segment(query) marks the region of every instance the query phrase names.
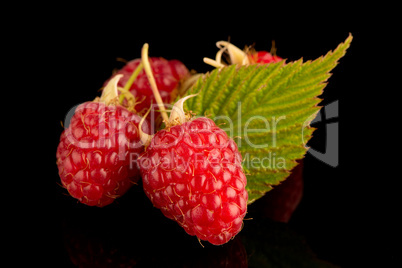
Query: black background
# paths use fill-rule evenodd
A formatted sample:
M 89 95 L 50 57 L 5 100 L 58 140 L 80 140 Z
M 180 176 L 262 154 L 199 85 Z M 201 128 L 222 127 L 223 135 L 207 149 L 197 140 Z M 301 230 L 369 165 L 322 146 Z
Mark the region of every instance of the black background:
M 383 186 L 379 181 L 388 175 L 377 176 L 372 171 L 379 163 L 379 155 L 374 153 L 377 137 L 371 130 L 380 123 L 373 122 L 371 101 L 367 100 L 374 85 L 369 74 L 370 65 L 386 47 L 383 29 L 367 14 L 363 16 L 361 11 L 349 9 L 339 10 L 334 15 L 326 13 L 324 7 L 319 11 L 301 11 L 290 15 L 285 9 L 260 10 L 258 6 L 244 6 L 234 12 L 207 8 L 201 15 L 193 13 L 193 8 L 173 12 L 162 8 L 156 13 L 152 7 L 141 7 L 125 10 L 124 6 L 112 7 L 109 13 L 98 13 L 91 9 L 72 8 L 62 14 L 56 11 L 38 19 L 39 23 L 32 27 L 30 42 L 39 45 L 32 51 L 29 65 L 38 73 L 30 82 L 38 88 L 35 102 L 47 105 L 35 105 L 41 119 L 34 121 L 33 131 L 42 140 L 33 144 L 35 151 L 44 152 L 40 159 L 30 158 L 37 176 L 26 176 L 32 184 L 27 190 L 32 194 L 24 204 L 23 229 L 29 235 L 17 239 L 16 247 L 23 256 L 33 252 L 30 262 L 61 267 L 73 267 L 66 247 L 66 230 L 95 230 L 95 237 L 104 230 L 124 237 L 123 247 L 141 248 L 137 235 L 150 236 L 143 248 L 154 250 L 142 256 L 165 259 L 177 247 L 177 259 L 200 249 L 197 241 L 188 237 L 176 225 L 161 217 L 137 188 L 133 189 L 116 204 L 104 209 L 85 207 L 64 194 L 64 190 L 59 185 L 55 154 L 62 128 L 60 124 L 71 107 L 100 95 L 99 89 L 114 69 L 123 66 L 116 58 L 132 59 L 140 57 L 140 49 L 145 42 L 150 44 L 149 55 L 181 60 L 190 69 L 205 73 L 211 68 L 202 62 L 203 57 L 213 57 L 217 50 L 214 42 L 228 39 L 240 48 L 254 43 L 257 50 L 269 50 L 274 39 L 278 55 L 290 61 L 300 59 L 313 60 L 333 49 L 351 33 L 355 37 L 346 55 L 335 69 L 322 96 L 322 106 L 339 100 L 339 117 L 330 122 L 339 122 L 339 167 L 331 167 L 307 154 L 304 163 L 304 197 L 288 225 L 273 228 L 285 229 L 300 235 L 311 250 L 318 258 L 343 267 L 355 267 L 369 263 L 377 263 L 385 266 L 399 262 L 400 258 L 392 243 L 396 226 L 395 190 Z M 319 151 L 325 151 L 325 124 L 316 124 L 317 130 L 310 144 Z M 213 255 L 216 250 L 207 246 L 207 251 Z M 121 241 L 117 239 L 112 245 L 118 248 Z M 120 231 L 118 221 L 122 221 L 121 229 L 128 231 Z M 248 233 L 246 223 L 244 233 Z

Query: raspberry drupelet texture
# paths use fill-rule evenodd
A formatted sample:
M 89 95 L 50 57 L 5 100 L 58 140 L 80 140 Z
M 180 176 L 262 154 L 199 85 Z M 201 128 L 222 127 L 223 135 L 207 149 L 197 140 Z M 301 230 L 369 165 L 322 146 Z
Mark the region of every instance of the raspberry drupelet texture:
M 180 84 L 183 80 L 189 77 L 190 73 L 186 66 L 181 62 L 177 60 L 169 60 L 159 57 L 150 57 L 149 60 L 155 79 L 158 89 L 164 103 L 169 103 L 176 98 Z M 150 84 L 144 70 L 142 70 L 130 88 L 130 92 L 134 95 L 138 102 L 134 107 L 137 112 L 142 113 L 149 108 L 152 104 L 156 104 Z M 136 59 L 131 61 L 130 61 L 118 71 L 114 75 L 122 74 L 123 75 L 118 84 L 119 87 L 123 87 L 127 82 L 131 75 L 141 62 L 141 59 Z
M 241 165 L 241 156 L 235 142 L 227 136 L 226 132 L 221 129 L 210 119 L 201 117 L 160 131 L 155 134 L 145 152 L 139 159 L 144 189 L 154 206 L 160 209 L 166 217 L 174 220 L 185 229 L 188 234 L 195 235 L 202 240 L 206 240 L 215 245 L 225 244 L 241 230 L 247 207 L 248 194 L 245 188 L 247 181 Z
M 118 197 L 122 195 L 129 189 L 131 185 L 139 180 L 139 171 L 137 166 L 130 163 L 145 150 L 140 142 L 138 127 L 141 117 L 131 112 L 119 105 L 107 105 L 102 102 L 94 102 L 82 103 L 77 107 L 68 127 L 62 132 L 56 154 L 59 173 L 62 185 L 66 188 L 71 196 L 88 205 L 102 207 L 111 203 Z M 143 131 L 147 132 L 147 126 L 143 125 Z

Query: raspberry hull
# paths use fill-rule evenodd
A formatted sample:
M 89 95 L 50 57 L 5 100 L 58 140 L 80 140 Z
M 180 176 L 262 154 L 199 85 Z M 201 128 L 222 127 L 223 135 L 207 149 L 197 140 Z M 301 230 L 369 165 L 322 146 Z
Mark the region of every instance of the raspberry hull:
M 88 205 L 102 207 L 111 203 L 118 197 L 122 195 L 135 183 L 139 180 L 139 171 L 136 165 L 131 165 L 131 161 L 144 151 L 139 141 L 138 124 L 141 118 L 118 105 L 106 105 L 100 102 L 87 102 L 78 106 L 71 119 L 69 127 L 65 129 L 61 135 L 56 155 L 58 168 L 62 184 L 68 191 L 71 196 Z
M 247 207 L 248 194 L 245 188 L 247 182 L 241 166 L 241 157 L 236 144 L 223 130 L 216 126 L 214 122 L 207 118 L 197 118 L 197 119 L 160 131 L 155 135 L 146 151 L 139 160 L 143 182 L 144 191 L 154 205 L 162 211 L 165 216 L 175 221 L 184 228 L 188 234 L 195 235 L 202 240 L 206 240 L 215 245 L 225 244 L 241 230 Z

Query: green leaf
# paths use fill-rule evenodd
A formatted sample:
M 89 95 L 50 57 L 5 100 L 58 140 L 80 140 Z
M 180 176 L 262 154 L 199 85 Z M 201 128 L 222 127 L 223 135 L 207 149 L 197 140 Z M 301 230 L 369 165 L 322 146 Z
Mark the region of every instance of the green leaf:
M 293 168 L 297 165 L 296 161 L 303 158 L 307 150 L 305 145 L 311 137 L 314 129 L 309 125 L 320 109 L 318 105 L 321 100 L 317 97 L 321 95 L 332 70 L 337 64 L 339 59 L 344 55 L 352 40 L 350 36 L 333 51 L 313 61 L 305 61 L 301 59 L 287 64 L 283 61 L 266 65 L 258 65 L 240 66 L 234 65 L 214 70 L 200 78 L 197 82 L 186 94 L 199 94 L 184 103 L 184 109 L 195 113 L 199 116 L 207 116 L 211 118 L 226 131 L 229 136 L 235 139 L 243 158 L 243 165 L 248 181 L 249 204 L 261 197 L 275 185 L 286 179 Z

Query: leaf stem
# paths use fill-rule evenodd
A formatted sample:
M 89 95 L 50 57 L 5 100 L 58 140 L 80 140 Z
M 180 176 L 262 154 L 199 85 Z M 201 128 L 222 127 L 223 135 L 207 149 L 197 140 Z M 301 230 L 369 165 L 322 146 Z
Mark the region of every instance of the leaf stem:
M 148 57 L 148 48 L 149 46 L 146 42 L 143 46 L 141 56 L 142 63 L 147 76 L 150 83 L 151 87 L 152 90 L 157 103 L 161 111 L 161 114 L 165 122 L 169 122 L 169 118 L 164 105 L 161 97 L 158 90 L 152 71 Z

